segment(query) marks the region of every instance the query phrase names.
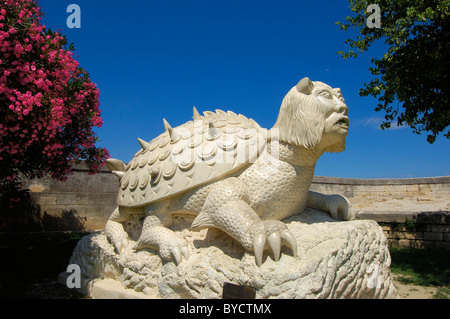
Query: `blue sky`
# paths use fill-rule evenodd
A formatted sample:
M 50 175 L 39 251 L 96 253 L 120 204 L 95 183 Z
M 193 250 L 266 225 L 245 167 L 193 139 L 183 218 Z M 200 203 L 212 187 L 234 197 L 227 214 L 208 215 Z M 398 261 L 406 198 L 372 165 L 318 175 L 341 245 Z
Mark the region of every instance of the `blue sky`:
M 341 88 L 349 108 L 350 126 L 346 150 L 340 153 L 324 154 L 316 165 L 315 175 L 356 178 L 405 178 L 449 175 L 450 142 L 441 136 L 432 146 L 426 140 L 426 135 L 415 135 L 410 128 L 380 129 L 384 114 L 374 111 L 377 100 L 369 97 L 359 97 L 358 90 L 371 80 L 369 69 L 371 58 L 383 54 L 383 44 L 375 45 L 370 52 L 355 59 L 344 60 L 335 52 L 348 49 L 344 41 L 356 33 L 342 31 L 335 23 L 351 14 L 347 1 L 341 0 L 293 1 L 289 0 L 269 1 L 202 0 L 168 1 L 138 0 L 119 1 L 115 0 L 39 0 L 44 16 L 43 22 L 48 28 L 61 31 L 75 46 L 75 56 L 101 90 L 100 105 L 104 125 L 96 131 L 101 141 L 98 145 L 108 148 L 112 157 L 128 162 L 140 148 L 136 138 L 150 140 L 164 131 L 163 117 L 174 127 L 191 119 L 193 105 L 201 112 L 216 109 L 231 110 L 256 120 L 263 127 L 270 129 L 276 120 L 283 96 L 304 76 Z M 68 29 L 66 22 L 68 5 L 74 3 L 81 7 L 81 29 Z

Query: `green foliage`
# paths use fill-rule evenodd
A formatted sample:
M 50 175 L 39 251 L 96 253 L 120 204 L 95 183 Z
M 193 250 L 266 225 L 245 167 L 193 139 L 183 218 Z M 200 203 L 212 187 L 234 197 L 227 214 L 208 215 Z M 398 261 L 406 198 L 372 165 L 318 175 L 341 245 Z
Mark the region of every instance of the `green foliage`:
M 406 231 L 410 233 L 414 233 L 417 232 L 417 224 L 413 221 L 409 219 L 406 217 L 404 223 L 395 222 L 389 223 L 380 223 L 380 225 L 386 225 L 391 227 L 393 231 Z
M 408 248 L 390 248 L 391 260 L 391 272 L 398 274 L 403 275 L 403 283 L 411 283 L 424 286 L 439 286 L 448 288 L 450 285 L 450 251 L 446 250 L 432 250 Z
M 373 67 L 368 69 L 375 77 L 359 91 L 359 95 L 364 96 L 372 96 L 378 98 L 379 103 L 374 111 L 385 111 L 385 120 L 381 126 L 382 130 L 391 127 L 392 122 L 397 119 L 397 125 L 407 125 L 411 127 L 414 133 L 428 132 L 427 141 L 432 144 L 441 132 L 446 138 L 450 139 L 450 132 L 448 128 L 450 124 L 450 81 L 449 77 L 450 63 L 450 0 L 349 0 L 351 10 L 356 16 L 348 16 L 345 23 L 337 22 L 342 30 L 357 29 L 361 32 L 355 39 L 348 39 L 344 42 L 352 48 L 346 52 L 337 52 L 345 59 L 351 57 L 355 58 L 369 49 L 374 42 L 383 40 L 388 47 L 387 52 L 381 57 L 372 59 Z M 368 5 L 373 3 L 378 4 L 381 10 L 381 28 L 370 28 L 365 24 L 371 12 L 367 12 Z
M 435 299 L 450 299 L 450 289 L 448 288 L 439 288 L 435 296 Z
M 412 221 L 407 218 L 405 220 L 405 227 L 407 231 L 411 233 L 415 233 L 416 231 L 416 224 Z

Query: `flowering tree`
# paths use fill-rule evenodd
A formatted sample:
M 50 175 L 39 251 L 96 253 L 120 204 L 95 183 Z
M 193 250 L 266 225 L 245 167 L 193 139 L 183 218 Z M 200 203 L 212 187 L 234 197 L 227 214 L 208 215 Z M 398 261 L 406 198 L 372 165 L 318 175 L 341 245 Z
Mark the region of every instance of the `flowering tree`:
M 41 177 L 49 173 L 54 179 L 65 181 L 74 164 L 84 160 L 92 173 L 98 172 L 109 154 L 107 149 L 95 147 L 97 138 L 92 128 L 102 126 L 99 107 L 99 91 L 95 84 L 91 82 L 88 73 L 81 68 L 72 55 L 73 45 L 68 45 L 66 38 L 59 33 L 51 31 L 41 24 L 42 11 L 34 0 L 0 0 L 0 195 L 17 188 L 20 184 L 18 173 L 22 172 L 28 178 Z

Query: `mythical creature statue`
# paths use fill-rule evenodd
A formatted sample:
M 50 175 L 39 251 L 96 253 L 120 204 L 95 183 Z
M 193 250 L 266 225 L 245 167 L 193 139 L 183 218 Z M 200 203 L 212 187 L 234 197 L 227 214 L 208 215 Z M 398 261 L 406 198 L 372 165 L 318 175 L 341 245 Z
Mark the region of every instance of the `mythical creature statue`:
M 339 195 L 325 195 L 308 191 L 313 178 L 316 161 L 325 152 L 339 152 L 344 150 L 349 127 L 348 110 L 340 91 L 321 82 L 313 82 L 308 78 L 303 78 L 283 99 L 278 118 L 273 128 L 269 130 L 263 129 L 253 120 L 229 111 L 204 112 L 202 117 L 194 107 L 193 120 L 173 129 L 164 119 L 165 132 L 149 142 L 137 139 L 142 147 L 128 164 L 114 159 L 108 160 L 107 165 L 120 180 L 118 205 L 106 223 L 105 232 L 108 239 L 120 254 L 132 242 L 124 225 L 134 216 L 141 215 L 140 236 L 133 244 L 133 249 L 155 249 L 164 260 L 174 259 L 178 265 L 185 258 L 189 258 L 189 250 L 185 240 L 169 229 L 176 215 L 195 215 L 191 228 L 196 229 L 215 227 L 237 240 L 246 250 L 254 252 L 257 265 L 261 265 L 264 251 L 270 248 L 276 261 L 280 258 L 281 245 L 287 245 L 297 256 L 297 241 L 281 220 L 303 211 L 306 206 L 329 212 L 335 219 L 350 220 L 355 218 L 348 199 Z

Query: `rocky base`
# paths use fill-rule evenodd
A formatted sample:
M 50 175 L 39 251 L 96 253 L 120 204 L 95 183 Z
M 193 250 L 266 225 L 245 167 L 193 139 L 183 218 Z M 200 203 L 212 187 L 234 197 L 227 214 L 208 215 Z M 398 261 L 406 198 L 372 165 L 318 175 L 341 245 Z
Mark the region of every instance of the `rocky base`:
M 369 220 L 337 221 L 324 212 L 307 209 L 301 214 L 284 220 L 289 229 L 296 237 L 298 245 L 298 257 L 294 258 L 289 249 L 283 247 L 281 259 L 275 263 L 269 251 L 265 252 L 262 266 L 257 268 L 253 254 L 244 250 L 240 244 L 221 231 L 214 229 L 207 229 L 196 232 L 188 230 L 192 220 L 178 217 L 172 229 L 182 235 L 188 242 L 191 257 L 177 265 L 173 262 L 165 262 L 152 250 L 132 251 L 133 243 L 119 256 L 102 231 L 81 238 L 69 262 L 80 266 L 82 275 L 81 292 L 95 298 L 221 298 L 224 282 L 253 287 L 256 291 L 256 299 L 273 298 L 286 299 L 321 298 L 397 298 L 390 270 L 390 257 L 385 236 L 377 223 Z M 59 280 L 65 282 L 65 277 L 62 273 Z

